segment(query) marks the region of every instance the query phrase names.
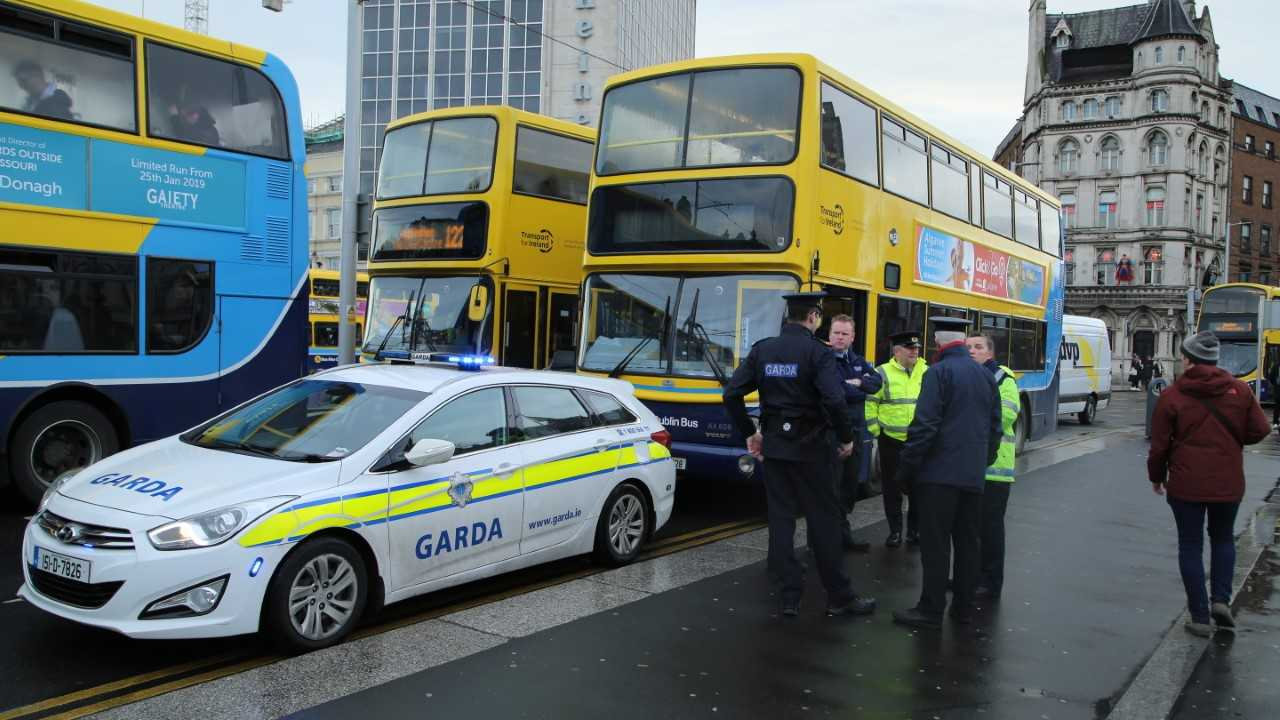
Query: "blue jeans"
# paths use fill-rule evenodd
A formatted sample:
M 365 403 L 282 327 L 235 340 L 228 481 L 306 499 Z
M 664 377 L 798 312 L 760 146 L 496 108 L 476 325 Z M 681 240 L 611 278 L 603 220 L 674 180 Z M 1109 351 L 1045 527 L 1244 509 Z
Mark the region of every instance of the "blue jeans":
M 1233 527 L 1240 503 L 1212 503 L 1184 501 L 1169 497 L 1168 502 L 1173 512 L 1178 531 L 1179 563 L 1192 621 L 1208 623 L 1210 618 L 1210 601 L 1230 603 L 1233 573 L 1236 556 L 1233 533 Z M 1205 573 L 1203 563 L 1203 552 L 1206 514 L 1210 541 L 1210 578 L 1211 594 L 1206 593 Z

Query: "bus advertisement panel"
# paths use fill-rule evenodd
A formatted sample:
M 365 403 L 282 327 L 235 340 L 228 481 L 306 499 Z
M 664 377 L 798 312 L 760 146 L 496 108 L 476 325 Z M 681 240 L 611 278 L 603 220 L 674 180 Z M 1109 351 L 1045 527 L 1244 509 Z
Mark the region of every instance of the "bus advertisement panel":
M 33 502 L 59 477 L 122 448 L 171 434 L 301 374 L 306 364 L 308 242 L 297 88 L 286 66 L 269 54 L 70 0 L 4 0 L 0 8 L 0 76 L 16 79 L 0 88 L 0 448 L 18 490 Z

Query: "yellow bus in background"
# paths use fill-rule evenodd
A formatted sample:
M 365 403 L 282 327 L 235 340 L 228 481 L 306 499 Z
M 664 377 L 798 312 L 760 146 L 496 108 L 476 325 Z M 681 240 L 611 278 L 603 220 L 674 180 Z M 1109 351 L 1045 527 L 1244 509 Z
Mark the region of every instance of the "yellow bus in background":
M 309 299 L 310 357 L 309 372 L 337 366 L 338 358 L 338 327 L 340 319 L 339 288 L 339 271 L 314 268 L 309 270 L 310 295 Z M 369 274 L 361 271 L 357 276 L 356 304 L 354 312 L 356 347 L 360 347 L 364 320 L 367 310 Z
M 783 293 L 821 288 L 830 294 L 824 316 L 847 312 L 855 321 L 861 350 L 878 364 L 889 359 L 889 334 L 914 329 L 933 342 L 928 316 L 965 316 L 995 341 L 998 361 L 1016 370 L 1024 404 L 1019 437 L 1040 437 L 1056 427 L 1058 362 L 1062 320 L 1061 225 L 1057 200 L 852 79 L 806 54 L 775 54 L 700 59 L 657 66 L 612 77 L 605 89 L 590 200 L 579 371 L 627 379 L 672 433 L 677 467 L 695 475 L 725 478 L 752 469 L 721 405 L 722 385 L 756 341 L 779 333 L 784 313 Z
M 418 353 L 441 352 L 489 356 L 505 366 L 572 369 L 590 166 L 595 132 L 588 128 L 503 106 L 476 106 L 434 111 L 399 119 L 387 128 L 376 191 L 369 261 L 370 298 L 363 349 L 364 359 L 408 360 Z
M 1262 402 L 1275 402 L 1274 388 L 1259 380 L 1265 377 L 1266 370 L 1280 360 L 1280 311 L 1272 310 L 1280 296 L 1280 288 L 1260 284 L 1239 282 L 1219 285 L 1206 289 L 1201 301 L 1197 330 L 1214 332 L 1221 340 L 1221 353 L 1219 365 L 1250 386 Z

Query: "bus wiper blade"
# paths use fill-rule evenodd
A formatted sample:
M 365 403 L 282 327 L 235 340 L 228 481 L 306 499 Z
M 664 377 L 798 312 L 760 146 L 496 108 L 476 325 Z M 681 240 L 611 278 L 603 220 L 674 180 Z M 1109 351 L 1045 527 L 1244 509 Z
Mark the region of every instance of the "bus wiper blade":
M 701 288 L 696 289 L 689 316 L 685 323 L 684 332 L 693 340 L 695 345 L 699 350 L 702 357 L 709 365 L 715 378 L 722 387 L 726 387 L 728 383 L 728 378 L 725 372 L 710 350 L 711 340 L 704 326 L 696 320 Z
M 375 361 L 380 362 L 384 360 L 383 352 L 393 332 L 403 323 L 405 316 L 400 314 L 395 320 L 392 325 L 385 334 L 374 356 Z M 402 340 L 403 343 L 403 335 Z
M 622 359 L 610 372 L 608 376 L 611 378 L 615 378 L 619 377 L 632 360 L 653 340 L 655 336 L 651 335 L 645 337 L 630 350 Z M 662 328 L 660 328 L 659 335 L 665 335 L 668 327 L 670 309 L 671 297 L 668 295 L 664 309 Z

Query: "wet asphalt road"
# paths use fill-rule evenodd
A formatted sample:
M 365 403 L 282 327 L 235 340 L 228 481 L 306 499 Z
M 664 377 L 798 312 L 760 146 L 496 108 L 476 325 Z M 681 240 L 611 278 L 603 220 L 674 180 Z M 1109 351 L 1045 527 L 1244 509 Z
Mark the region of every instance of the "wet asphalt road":
M 23 579 L 19 557 L 23 530 L 30 512 L 8 490 L 0 492 L 4 508 L 0 513 L 0 655 L 0 675 L 6 679 L 0 686 L 0 713 L 45 699 L 226 654 L 229 659 L 268 651 L 253 638 L 232 638 L 186 641 L 138 641 L 104 630 L 81 626 L 47 614 L 14 597 Z M 718 488 L 709 484 L 688 482 L 677 486 L 677 503 L 672 519 L 654 538 L 655 543 L 729 523 L 763 519 L 764 499 L 760 487 L 743 485 Z M 585 557 L 555 563 L 405 601 L 386 608 L 373 623 L 395 621 L 441 607 L 494 594 L 512 592 L 522 587 L 591 568 Z
M 148 673 L 162 672 L 172 678 L 171 668 L 224 655 L 231 660 L 266 652 L 254 639 L 239 638 L 191 641 L 136 641 L 105 631 L 84 627 L 47 615 L 21 601 L 0 603 L 0 669 L 7 681 L 0 688 L 0 713 L 45 699 Z M 658 534 L 655 543 L 730 523 L 762 519 L 764 507 L 763 494 L 759 486 L 683 482 L 678 488 L 676 511 L 670 523 Z M 586 559 L 563 561 L 415 599 L 387 608 L 377 622 L 397 621 L 452 604 L 505 593 L 589 569 Z M 1034 465 L 1037 458 L 1050 459 L 1061 453 L 1075 454 L 1096 444 L 1099 450 L 1107 435 L 1130 433 L 1141 420 L 1141 404 L 1137 395 L 1121 394 L 1110 411 L 1103 411 L 1094 426 L 1081 426 L 1072 419 L 1064 419 L 1055 435 L 1034 444 L 1041 448 L 1025 458 Z M 7 602 L 22 581 L 18 556 L 26 514 L 10 496 L 0 514 L 0 591 Z

